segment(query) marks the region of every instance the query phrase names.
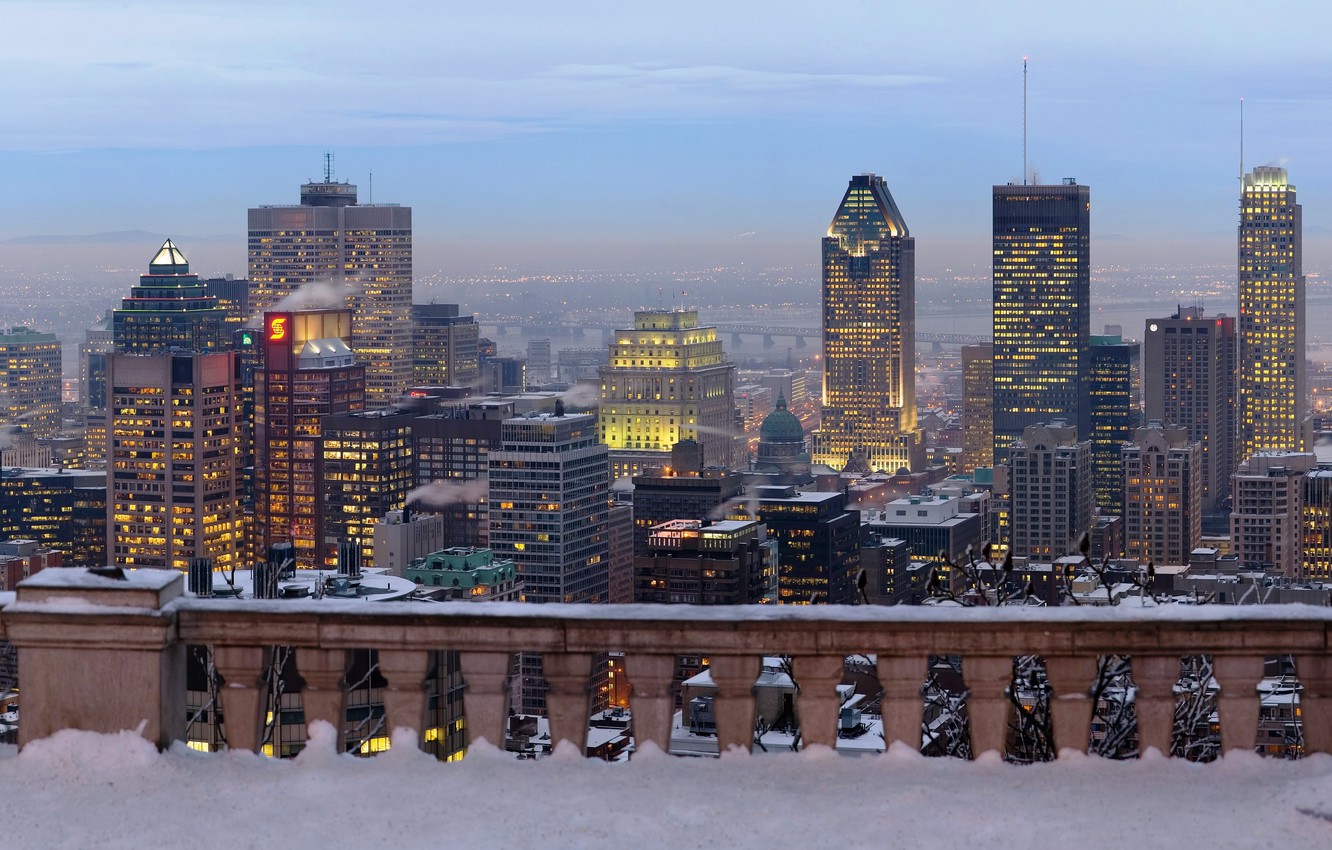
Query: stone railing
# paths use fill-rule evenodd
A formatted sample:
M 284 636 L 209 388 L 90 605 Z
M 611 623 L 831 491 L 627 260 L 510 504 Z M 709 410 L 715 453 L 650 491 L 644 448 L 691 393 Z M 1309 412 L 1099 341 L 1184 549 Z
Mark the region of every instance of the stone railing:
M 929 655 L 962 656 L 973 752 L 1003 751 L 1012 706 L 1006 695 L 1016 655 L 1045 657 L 1056 745 L 1086 752 L 1098 655 L 1131 656 L 1140 745 L 1169 753 L 1181 656 L 1210 654 L 1218 683 L 1222 748 L 1253 748 L 1261 702 L 1256 686 L 1268 655 L 1292 655 L 1301 684 L 1305 751 L 1332 752 L 1332 666 L 1328 662 L 1332 610 L 1295 605 L 1274 607 L 962 608 L 846 607 L 535 606 L 507 603 L 421 605 L 324 600 L 243 602 L 186 598 L 181 574 L 138 570 L 121 581 L 64 568 L 46 571 L 20 584 L 16 600 L 0 611 L 4 637 L 18 647 L 22 697 L 21 744 L 68 727 L 106 732 L 135 727 L 162 747 L 182 737 L 185 723 L 184 646 L 210 645 L 224 685 L 220 693 L 229 746 L 255 750 L 262 729 L 264 655 L 270 646 L 293 646 L 304 685 L 306 721 L 341 719 L 342 683 L 351 649 L 376 648 L 386 687 L 383 699 L 390 726 L 422 730 L 427 698 L 423 687 L 433 650 L 457 650 L 466 687 L 465 711 L 471 736 L 502 741 L 511 652 L 542 652 L 552 738 L 582 747 L 586 734 L 593 655 L 609 651 L 624 652 L 636 738 L 668 750 L 674 704 L 672 678 L 677 654 L 709 656 L 719 746 L 748 749 L 753 741 L 755 680 L 765 653 L 792 655 L 804 744 L 835 745 L 839 703 L 836 690 L 847 654 L 874 654 L 883 688 L 884 741 L 920 745 L 922 709 L 921 688 Z

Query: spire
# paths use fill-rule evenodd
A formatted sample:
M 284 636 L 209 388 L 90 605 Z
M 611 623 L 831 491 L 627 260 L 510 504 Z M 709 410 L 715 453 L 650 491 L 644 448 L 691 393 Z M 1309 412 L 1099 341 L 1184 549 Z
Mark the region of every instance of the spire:
M 787 410 L 787 403 L 783 392 L 779 391 L 779 395 L 775 405 L 776 410 Z
M 189 264 L 187 258 L 174 244 L 171 240 L 167 239 L 150 262 L 149 267 L 149 273 L 154 275 L 177 274 L 189 274 Z

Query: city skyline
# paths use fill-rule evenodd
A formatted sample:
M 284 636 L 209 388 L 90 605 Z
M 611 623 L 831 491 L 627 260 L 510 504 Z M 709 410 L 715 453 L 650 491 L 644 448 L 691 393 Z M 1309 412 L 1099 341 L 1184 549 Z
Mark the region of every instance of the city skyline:
M 0 242 L 45 234 L 84 234 L 133 228 L 188 237 L 196 264 L 207 272 L 242 269 L 242 210 L 257 203 L 280 203 L 292 181 L 317 176 L 323 150 L 337 154 L 337 176 L 360 184 L 417 209 L 417 255 L 431 267 L 463 270 L 510 264 L 528 267 L 656 267 L 681 258 L 703 264 L 812 262 L 799 236 L 824 223 L 823 187 L 848 173 L 881 172 L 912 216 L 924 269 L 985 263 L 986 185 L 1022 179 L 1022 56 L 1031 56 L 1028 161 L 1044 183 L 1071 177 L 1098 190 L 1098 263 L 1128 257 L 1203 262 L 1226 257 L 1239 174 L 1238 102 L 1246 98 L 1247 166 L 1288 160 L 1308 201 L 1332 195 L 1332 173 L 1322 167 L 1321 142 L 1332 122 L 1319 97 L 1329 62 L 1317 40 L 1330 14 L 1313 3 L 1292 4 L 1283 19 L 1283 51 L 1289 63 L 1277 89 L 1257 84 L 1242 46 L 1250 33 L 1240 4 L 1209 4 L 1206 22 L 1188 8 L 1049 12 L 1049 4 L 968 8 L 963 26 L 951 6 L 857 15 L 858 39 L 845 44 L 846 14 L 819 14 L 798 5 L 708 7 L 702 33 L 689 9 L 641 10 L 630 18 L 593 4 L 551 21 L 540 7 L 521 11 L 521 27 L 486 10 L 420 10 L 412 32 L 336 5 L 265 10 L 262 31 L 251 25 L 256 8 L 243 3 L 176 8 L 142 1 L 110 10 L 87 4 L 10 4 L 12 30 L 32 32 L 3 61 L 29 82 L 10 104 L 17 132 L 0 147 L 0 162 L 12 176 L 10 212 L 0 212 Z M 1332 205 L 1310 203 L 1306 250 L 1311 270 L 1332 256 Z M 832 149 L 825 144 L 828 120 L 855 106 L 856 131 Z M 619 188 L 632 179 L 642 203 L 627 217 Z M 177 119 L 165 128 L 140 120 L 169 107 Z M 61 32 L 61 50 L 53 50 L 46 33 Z M 534 234 L 514 245 L 513 231 Z

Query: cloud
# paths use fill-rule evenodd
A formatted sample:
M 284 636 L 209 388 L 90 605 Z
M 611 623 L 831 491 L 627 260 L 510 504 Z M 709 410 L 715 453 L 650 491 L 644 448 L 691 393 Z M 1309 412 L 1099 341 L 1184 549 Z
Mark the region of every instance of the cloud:
M 884 88 L 940 83 L 942 78 L 924 75 L 819 73 L 765 70 L 718 65 L 704 65 L 665 67 L 649 63 L 630 64 L 569 64 L 556 66 L 538 75 L 550 78 L 601 83 L 614 83 L 636 87 L 658 86 L 675 88 L 680 87 L 701 86 L 739 91 L 770 90 L 790 90 L 835 87 Z

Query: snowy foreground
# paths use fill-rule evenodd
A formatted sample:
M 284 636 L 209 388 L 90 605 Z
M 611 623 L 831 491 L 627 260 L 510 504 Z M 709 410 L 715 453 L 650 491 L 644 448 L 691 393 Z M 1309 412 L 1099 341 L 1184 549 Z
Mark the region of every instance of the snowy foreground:
M 163 754 L 133 733 L 110 735 L 64 731 L 17 754 L 11 746 L 0 757 L 0 833 L 7 847 L 134 848 L 394 848 L 700 848 L 917 847 L 926 848 L 1049 847 L 1332 848 L 1332 755 L 1290 763 L 1241 754 L 1207 766 L 1153 757 L 1134 763 L 1072 758 L 1048 765 L 1013 767 L 989 758 L 970 764 L 892 751 L 884 756 L 842 757 L 826 752 L 695 760 L 642 752 L 629 765 L 590 761 L 562 752 L 540 762 L 520 762 L 491 748 L 478 749 L 461 763 L 444 764 L 403 746 L 370 760 L 333 754 L 330 727 L 317 725 L 312 746 L 295 761 L 277 762 L 246 754 L 201 754 L 180 746 Z

